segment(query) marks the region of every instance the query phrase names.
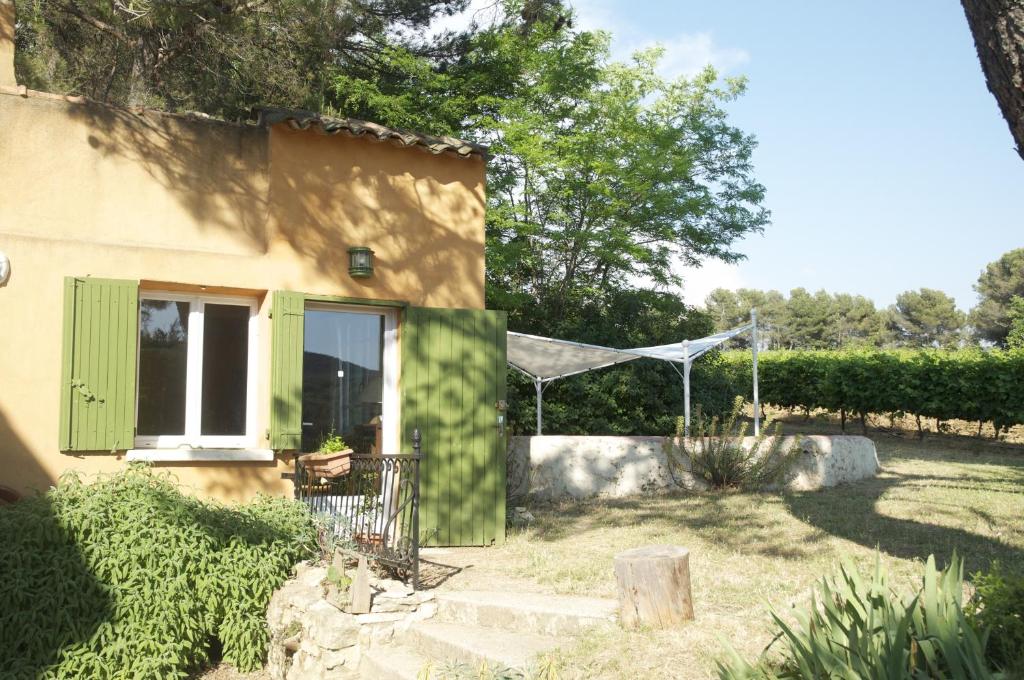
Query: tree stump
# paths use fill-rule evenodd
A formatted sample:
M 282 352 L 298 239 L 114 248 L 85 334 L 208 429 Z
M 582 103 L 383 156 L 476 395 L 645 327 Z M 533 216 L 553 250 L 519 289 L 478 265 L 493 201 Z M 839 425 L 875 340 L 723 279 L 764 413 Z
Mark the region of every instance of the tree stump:
M 694 618 L 688 561 L 689 551 L 683 547 L 668 545 L 652 545 L 629 550 L 614 556 L 614 568 L 618 589 L 622 627 L 634 629 L 643 626 L 651 628 L 667 628 L 679 625 Z

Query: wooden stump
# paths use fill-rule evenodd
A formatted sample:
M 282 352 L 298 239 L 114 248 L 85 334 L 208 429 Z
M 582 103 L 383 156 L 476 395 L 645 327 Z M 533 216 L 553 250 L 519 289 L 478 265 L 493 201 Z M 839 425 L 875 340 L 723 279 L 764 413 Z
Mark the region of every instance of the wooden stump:
M 666 628 L 676 626 L 694 618 L 688 561 L 689 551 L 683 547 L 668 545 L 652 545 L 626 551 L 615 556 L 614 568 L 618 589 L 622 627 L 634 629 L 643 626 L 651 628 Z

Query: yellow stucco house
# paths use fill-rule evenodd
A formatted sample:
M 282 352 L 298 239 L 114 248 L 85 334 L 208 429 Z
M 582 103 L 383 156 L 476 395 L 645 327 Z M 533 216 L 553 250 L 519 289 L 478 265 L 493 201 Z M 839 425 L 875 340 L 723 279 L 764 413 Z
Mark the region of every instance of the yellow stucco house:
M 437 544 L 482 544 L 504 537 L 505 458 L 502 427 L 505 395 L 504 315 L 484 310 L 485 149 L 468 143 L 412 134 L 354 120 L 325 118 L 302 111 L 262 110 L 251 124 L 231 124 L 205 118 L 125 109 L 24 89 L 13 78 L 13 5 L 0 0 L 0 258 L 10 273 L 0 289 L 0 484 L 24 493 L 49 487 L 64 471 L 113 472 L 135 459 L 170 468 L 195 493 L 223 499 L 245 499 L 259 492 L 291 495 L 289 473 L 296 452 L 312 450 L 330 432 L 340 433 L 357 452 L 395 453 L 409 450 L 413 427 L 423 432 L 422 526 L 432 529 Z

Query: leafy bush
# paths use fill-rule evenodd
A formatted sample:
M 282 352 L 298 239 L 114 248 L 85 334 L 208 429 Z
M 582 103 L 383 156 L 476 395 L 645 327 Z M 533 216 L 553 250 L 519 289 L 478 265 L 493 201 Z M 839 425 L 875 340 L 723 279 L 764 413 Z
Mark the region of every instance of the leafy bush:
M 1024 574 L 1011 572 L 996 562 L 989 573 L 975 574 L 972 580 L 976 590 L 975 596 L 968 608 L 969 617 L 979 626 L 989 629 L 989 655 L 995 664 L 1018 677 L 1024 677 Z
M 886 574 L 878 560 L 870 583 L 865 581 L 850 563 L 843 566 L 837 579 L 826 577 L 819 584 L 820 599 L 814 597 L 809 611 L 797 614 L 797 626 L 791 626 L 774 611 L 773 617 L 781 632 L 776 639 L 785 645 L 781 661 L 776 663 L 763 659 L 756 664 L 749 664 L 732 651 L 730 660 L 719 664 L 719 676 L 724 679 L 753 678 L 799 678 L 808 680 L 822 678 L 963 678 L 982 679 L 995 677 L 985 656 L 986 635 L 969 620 L 962 607 L 963 565 L 954 553 L 949 567 L 937 571 L 933 555 L 928 558 L 921 590 L 909 599 L 902 599 L 889 588 Z
M 677 418 L 675 436 L 665 440 L 664 445 L 670 473 L 678 485 L 686 486 L 682 476 L 687 472 L 706 482 L 713 488 L 741 487 L 756 489 L 777 482 L 791 466 L 798 451 L 794 448 L 784 449 L 778 426 L 772 427 L 768 421 L 749 447 L 743 444 L 748 424 L 740 419 L 745 406 L 743 397 L 736 397 L 730 410 L 721 420 L 716 416 L 709 419 L 695 416 L 692 424 L 693 434 L 688 438 L 684 433 L 684 418 Z
M 167 477 L 136 466 L 86 485 L 78 476 L 66 475 L 47 495 L 24 500 L 0 511 L 0 644 L 7 678 L 182 678 L 208 662 L 219 645 L 223 659 L 244 671 L 261 665 L 267 642 L 265 614 L 270 595 L 287 577 L 294 563 L 315 551 L 316 537 L 311 518 L 300 504 L 284 498 L 261 497 L 246 506 L 228 507 L 183 495 Z
M 760 399 L 764 402 L 791 409 L 823 409 L 834 412 L 865 414 L 907 414 L 944 420 L 952 419 L 991 422 L 998 431 L 1024 422 L 1024 351 L 982 351 L 975 349 L 953 351 L 931 350 L 906 350 L 772 351 L 759 354 Z M 749 394 L 751 358 L 748 353 L 730 352 L 724 356 L 737 393 Z
M 323 440 L 320 445 L 318 451 L 320 453 L 335 453 L 347 450 L 349 448 L 341 436 L 332 430 Z

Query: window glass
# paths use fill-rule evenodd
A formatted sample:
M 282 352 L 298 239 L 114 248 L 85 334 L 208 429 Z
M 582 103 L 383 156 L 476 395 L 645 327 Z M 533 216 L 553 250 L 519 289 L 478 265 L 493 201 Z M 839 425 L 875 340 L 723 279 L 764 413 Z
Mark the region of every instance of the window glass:
M 250 309 L 246 306 L 205 303 L 203 318 L 203 345 L 201 407 L 201 435 L 245 435 L 246 425 L 248 347 Z
M 382 400 L 384 316 L 379 314 L 307 309 L 305 313 L 302 408 L 303 432 L 302 446 L 305 451 L 315 451 L 322 440 L 332 432 L 340 434 L 348 445 L 358 452 L 380 452 Z
M 139 435 L 183 435 L 185 430 L 187 362 L 188 324 L 190 306 L 188 302 L 142 299 L 140 305 L 139 390 L 137 428 Z

